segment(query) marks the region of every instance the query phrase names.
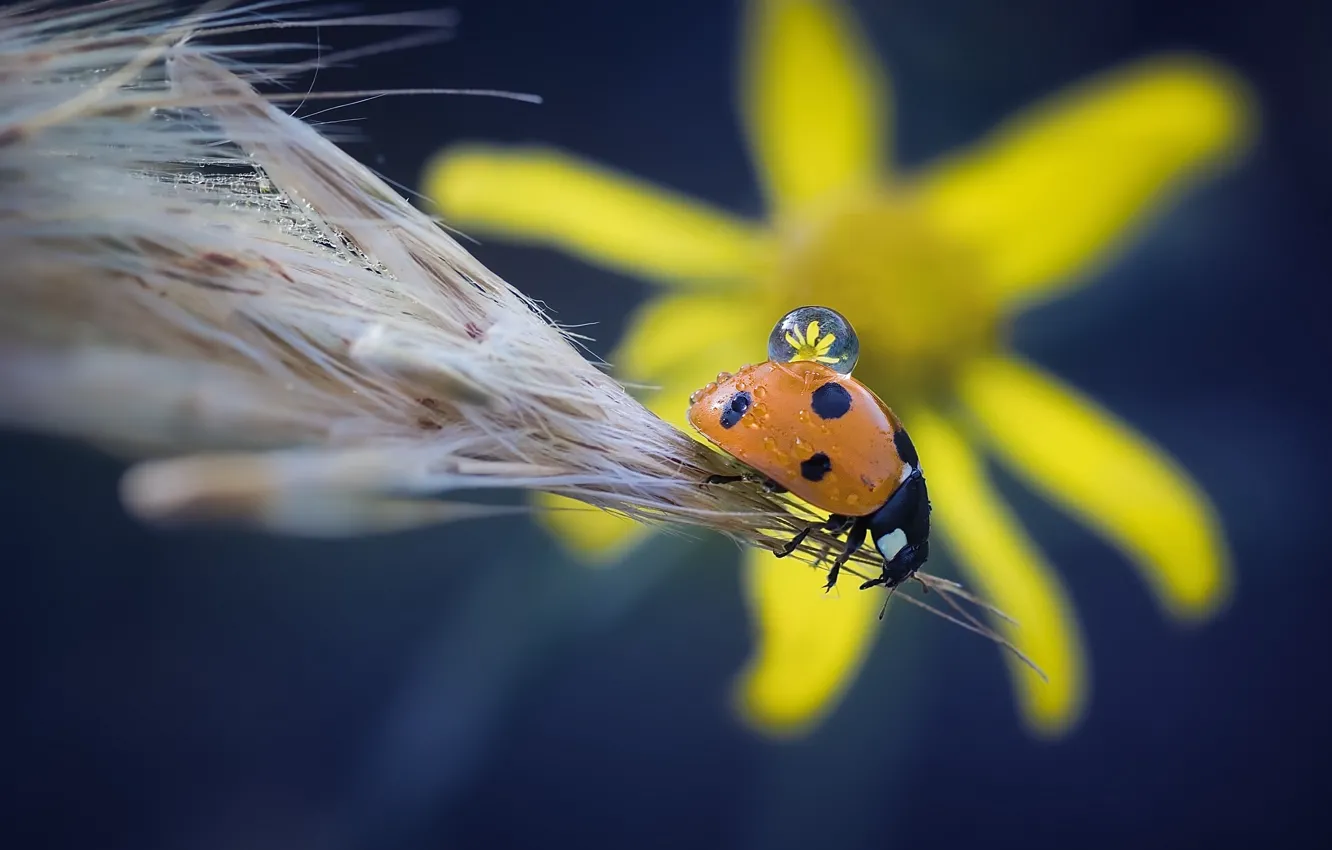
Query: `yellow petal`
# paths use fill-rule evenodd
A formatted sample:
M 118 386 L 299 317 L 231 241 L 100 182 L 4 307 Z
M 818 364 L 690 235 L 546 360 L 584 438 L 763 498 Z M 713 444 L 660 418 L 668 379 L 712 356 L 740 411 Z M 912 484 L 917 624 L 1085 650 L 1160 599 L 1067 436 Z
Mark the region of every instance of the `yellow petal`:
M 1194 56 L 1161 56 L 1126 66 L 1069 89 L 1009 121 L 973 150 L 946 161 L 921 178 L 922 200 L 938 226 L 972 246 L 1001 297 L 1012 299 L 1036 299 L 1083 279 L 1183 187 L 1234 159 L 1247 142 L 1253 120 L 1250 98 L 1243 83 L 1226 69 Z
M 551 150 L 462 147 L 442 152 L 428 163 L 423 182 L 425 194 L 432 199 L 447 223 L 463 230 L 496 233 L 518 240 L 558 247 L 597 264 L 666 281 L 745 281 L 756 275 L 765 253 L 765 233 L 759 228 L 664 189 Z
M 604 511 L 573 499 L 549 493 L 537 493 L 533 500 L 540 510 L 537 516 L 538 520 L 570 554 L 589 566 L 606 566 L 617 562 L 652 531 L 646 526 L 622 516 Z
M 819 334 L 819 324 L 817 321 L 813 321 L 808 324 L 807 330 L 806 345 L 813 346 L 815 345 Z
M 1167 454 L 1092 402 L 1034 367 L 1012 359 L 992 358 L 973 363 L 961 382 L 961 394 L 1002 459 L 1039 491 L 1077 515 L 1132 558 L 1162 605 L 1176 617 L 1201 618 L 1215 611 L 1228 597 L 1232 579 L 1220 522 L 1206 496 Z
M 888 88 L 871 49 L 848 9 L 834 0 L 751 0 L 747 19 L 741 72 L 742 106 L 750 146 L 771 206 L 784 213 L 831 193 L 874 181 L 887 157 L 884 127 L 890 107 Z
M 653 386 L 633 389 L 633 393 L 654 413 L 701 442 L 706 442 L 687 424 L 688 395 L 715 379 L 719 371 L 735 371 L 743 365 L 764 358 L 763 347 L 767 331 L 753 306 L 733 296 L 681 294 L 650 300 L 634 314 L 622 341 L 610 358 L 621 378 Z M 539 507 L 553 509 L 540 512 L 539 520 L 570 553 L 592 566 L 616 562 L 652 532 L 644 525 L 563 497 L 542 493 L 536 498 Z
M 965 583 L 1020 624 L 995 623 L 1002 633 L 1033 660 L 1049 677 L 1048 684 L 1009 653 L 1004 653 L 1023 717 L 1034 732 L 1048 737 L 1064 733 L 1080 718 L 1086 698 L 1086 661 L 1075 615 L 1065 588 L 990 481 L 980 459 L 953 425 L 933 410 L 912 409 L 909 426 L 930 488 L 938 539 L 953 554 L 966 577 Z
M 683 293 L 667 295 L 649 300 L 631 315 L 622 340 L 608 358 L 620 379 L 632 381 L 655 382 L 684 362 L 696 364 L 690 368 L 690 379 L 703 379 L 701 383 L 684 391 L 681 409 L 686 406 L 689 393 L 701 387 L 722 371 L 734 372 L 744 365 L 766 359 L 766 341 L 771 325 L 764 311 L 755 307 L 753 294 L 705 294 Z
M 589 566 L 607 566 L 617 563 L 636 546 L 653 533 L 653 529 L 639 522 L 589 506 L 581 502 L 552 494 L 538 493 L 535 497 L 535 504 L 542 509 L 538 515 L 538 522 L 549 531 L 567 552 Z M 634 391 L 648 408 L 698 441 L 706 442 L 687 424 L 688 395 L 707 381 L 699 382 L 698 373 L 707 374 L 707 369 L 695 363 L 689 364 L 659 380 L 660 388 Z
M 835 707 L 860 670 L 877 630 L 881 593 L 859 591 L 853 576 L 828 593 L 823 590 L 826 573 L 797 560 L 777 558 L 765 550 L 747 549 L 744 567 L 744 587 L 753 617 L 756 645 L 754 653 L 735 683 L 735 703 L 743 719 L 761 732 L 778 737 L 796 737 L 809 731 Z

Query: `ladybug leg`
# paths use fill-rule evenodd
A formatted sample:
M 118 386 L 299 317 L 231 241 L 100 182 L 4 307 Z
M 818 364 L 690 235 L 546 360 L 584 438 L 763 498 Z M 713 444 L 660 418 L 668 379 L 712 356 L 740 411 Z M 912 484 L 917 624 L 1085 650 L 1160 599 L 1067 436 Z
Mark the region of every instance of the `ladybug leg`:
M 825 529 L 834 535 L 839 535 L 853 519 L 847 516 L 833 514 L 825 521 L 812 523 L 800 531 L 786 544 L 779 550 L 775 550 L 776 557 L 784 557 L 792 553 L 804 540 L 811 533 L 820 529 Z
M 856 518 L 850 516 L 831 514 L 828 519 L 822 526 L 834 536 L 840 535 L 855 523 Z
M 858 517 L 854 521 L 849 532 L 845 547 L 832 564 L 825 587 L 825 592 L 829 591 L 836 585 L 841 568 L 859 549 L 863 544 L 869 530 L 869 524 L 868 517 Z
M 788 492 L 786 488 L 769 477 L 757 477 L 750 475 L 721 475 L 715 474 L 709 476 L 704 483 L 708 485 L 728 484 L 742 482 L 759 481 L 765 490 L 771 493 L 780 494 Z
M 821 522 L 811 524 L 795 534 L 792 539 L 785 544 L 782 548 L 774 552 L 776 557 L 785 557 L 791 554 L 811 532 L 818 529 L 825 524 Z

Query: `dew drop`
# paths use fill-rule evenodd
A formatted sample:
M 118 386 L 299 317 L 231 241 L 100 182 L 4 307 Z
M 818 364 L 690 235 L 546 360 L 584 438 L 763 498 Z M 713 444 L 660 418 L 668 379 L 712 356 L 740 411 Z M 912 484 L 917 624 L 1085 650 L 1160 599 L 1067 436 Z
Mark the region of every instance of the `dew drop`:
M 855 332 L 846 318 L 830 308 L 810 305 L 797 308 L 783 316 L 770 333 L 768 344 L 768 356 L 771 361 L 784 363 L 817 358 L 819 362 L 842 374 L 850 374 L 858 359 L 859 345 Z M 812 346 L 808 338 L 811 330 L 817 332 Z M 793 345 L 792 340 L 798 341 L 799 345 Z

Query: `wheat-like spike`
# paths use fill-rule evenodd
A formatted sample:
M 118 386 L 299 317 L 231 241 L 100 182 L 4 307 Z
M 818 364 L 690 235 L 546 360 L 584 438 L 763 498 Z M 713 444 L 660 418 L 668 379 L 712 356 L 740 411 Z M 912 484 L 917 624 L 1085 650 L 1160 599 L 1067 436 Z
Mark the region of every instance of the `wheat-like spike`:
M 0 10 L 0 398 L 0 424 L 88 441 L 134 461 L 122 486 L 126 508 L 144 520 L 222 520 L 290 534 L 362 534 L 476 516 L 479 508 L 448 501 L 453 490 L 507 487 L 554 492 L 642 520 L 708 527 L 770 549 L 809 519 L 793 502 L 754 486 L 704 486 L 708 475 L 736 473 L 733 463 L 655 416 L 577 351 L 575 335 L 552 324 L 540 307 L 478 263 L 442 227 L 317 131 L 256 90 L 310 66 L 309 60 L 267 61 L 263 43 L 210 47 L 210 34 L 289 35 L 290 24 L 447 26 L 452 18 L 415 15 L 320 20 L 290 3 L 212 4 L 191 16 L 173 17 L 155 0 L 120 0 L 71 9 L 37 1 Z M 290 104 L 290 90 L 271 93 Z M 815 534 L 810 547 L 832 542 Z

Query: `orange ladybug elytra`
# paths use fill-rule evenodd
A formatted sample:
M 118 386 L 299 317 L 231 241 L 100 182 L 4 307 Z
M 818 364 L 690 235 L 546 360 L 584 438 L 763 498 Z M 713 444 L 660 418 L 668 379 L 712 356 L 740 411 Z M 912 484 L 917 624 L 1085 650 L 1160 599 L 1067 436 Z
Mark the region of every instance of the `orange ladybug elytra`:
M 787 556 L 813 531 L 821 527 L 836 535 L 847 532 L 846 543 L 829 571 L 826 589 L 834 587 L 840 570 L 870 536 L 883 559 L 883 574 L 860 585 L 862 589 L 882 585 L 891 590 L 912 577 L 928 557 L 931 507 L 917 452 L 898 417 L 867 387 L 850 376 L 858 351 L 854 332 L 844 317 L 826 307 L 806 306 L 788 313 L 775 327 L 769 341 L 769 360 L 728 373 L 691 395 L 687 421 L 708 441 L 758 472 L 758 476 L 712 476 L 708 483 L 727 483 L 758 478 L 774 491 L 788 491 L 830 514 L 828 520 L 807 526 L 776 554 Z

